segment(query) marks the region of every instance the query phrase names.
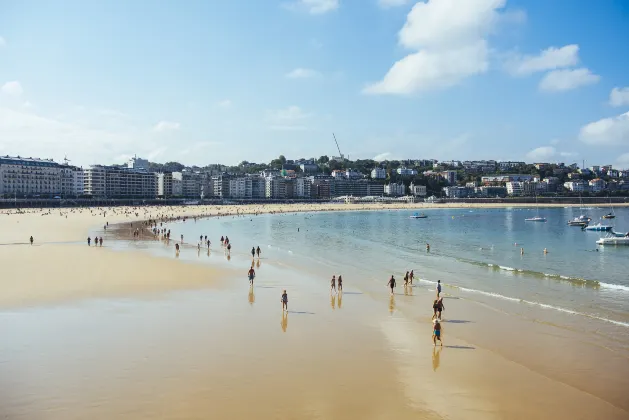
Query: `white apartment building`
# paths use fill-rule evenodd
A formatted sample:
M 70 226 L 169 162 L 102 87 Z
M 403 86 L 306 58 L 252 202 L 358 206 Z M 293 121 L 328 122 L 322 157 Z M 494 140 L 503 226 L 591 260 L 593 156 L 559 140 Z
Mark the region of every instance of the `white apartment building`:
M 402 196 L 406 195 L 406 188 L 404 184 L 402 183 L 389 183 L 384 186 L 384 193 L 385 195 L 394 196 Z
M 416 196 L 425 197 L 427 194 L 427 187 L 423 185 L 416 185 L 412 183 L 411 182 L 410 187 L 411 195 Z
M 128 168 L 132 169 L 149 171 L 149 161 L 145 159 L 137 158 L 139 157 L 135 156 L 129 160 L 127 164 Z
M 450 185 L 452 185 L 456 184 L 457 178 L 457 172 L 455 171 L 445 171 L 441 173 L 441 177 L 445 179 Z
M 157 173 L 158 187 L 158 196 L 160 197 L 167 198 L 173 196 L 173 175 L 169 172 L 164 173 Z
M 93 165 L 89 168 L 84 170 L 84 194 L 96 197 L 121 198 L 155 198 L 158 193 L 158 179 L 157 174 L 145 171 L 131 169 L 126 167 Z
M 84 174 L 82 168 L 66 165 L 60 165 L 61 173 L 61 193 L 63 197 L 71 196 L 74 197 L 79 197 L 83 195 L 84 187 Z
M 345 172 L 345 177 L 348 179 L 362 179 L 363 177 L 362 173 L 356 171 L 352 169 L 347 169 Z
M 172 181 L 172 193 L 173 197 L 182 197 L 183 195 L 183 188 L 182 181 L 178 179 L 173 178 Z
M 401 167 L 397 169 L 396 173 L 402 176 L 413 176 L 418 174 L 417 170 L 409 168 L 403 167 Z
M 202 179 L 201 173 L 184 170 L 180 172 L 173 172 L 172 174 L 173 180 L 177 180 L 181 182 L 182 190 L 182 196 L 192 198 L 199 198 L 201 195 L 201 177 Z
M 251 177 L 240 177 L 236 178 L 229 179 L 229 198 L 238 198 L 242 199 L 247 198 L 252 198 L 252 181 Z
M 5 157 L 0 157 L 0 195 L 19 196 L 48 196 L 60 194 L 62 190 L 61 185 L 61 166 L 57 163 L 51 160 L 3 156 Z
M 590 190 L 595 193 L 597 193 L 603 191 L 606 187 L 606 183 L 603 179 L 597 178 L 596 179 L 590 180 L 589 183 Z
M 377 167 L 379 168 L 374 168 L 371 172 L 371 178 L 374 179 L 386 179 L 387 174 L 385 169 L 383 168 L 381 168 Z
M 564 187 L 569 190 L 573 192 L 584 192 L 588 190 L 588 184 L 581 180 L 576 180 L 578 181 L 569 181 L 564 183 Z
M 266 198 L 279 199 L 283 199 L 288 197 L 289 188 L 288 184 L 292 181 L 285 178 L 277 177 L 270 178 L 265 178 L 266 188 L 265 194 Z
M 311 183 L 309 179 L 305 178 L 296 178 L 294 181 L 294 196 L 298 198 L 311 198 Z

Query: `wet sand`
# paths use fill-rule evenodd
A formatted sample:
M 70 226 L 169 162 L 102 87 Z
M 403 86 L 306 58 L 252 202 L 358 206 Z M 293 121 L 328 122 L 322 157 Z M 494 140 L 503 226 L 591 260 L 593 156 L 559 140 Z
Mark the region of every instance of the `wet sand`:
M 392 302 L 383 284 L 382 293 L 367 293 L 352 283 L 352 273 L 344 273 L 346 291 L 341 298 L 329 295 L 328 280 L 280 267 L 275 262 L 262 260 L 252 293 L 244 276 L 251 259 L 237 254 L 225 264 L 191 264 L 174 257 L 158 258 L 146 253 L 86 247 L 84 236 L 104 219 L 86 212 L 65 217 L 32 214 L 0 216 L 1 243 L 39 231 L 35 245 L 0 245 L 3 293 L 0 302 L 0 332 L 4 342 L 0 350 L 0 418 L 19 419 L 204 419 L 208 418 L 307 419 L 441 419 L 625 419 L 629 417 L 627 353 L 616 347 L 616 358 L 599 359 L 596 347 L 610 345 L 571 334 L 558 334 L 552 327 L 500 316 L 498 310 L 451 299 L 444 314 L 444 324 L 445 348 L 432 348 L 430 314 L 419 308 L 429 308 L 433 293 L 422 286 L 412 289 L 412 296 L 405 296 L 400 286 Z M 281 289 L 289 290 L 289 313 L 283 317 L 280 304 Z M 129 222 L 137 217 L 121 215 L 106 219 Z M 196 249 L 185 247 L 181 253 L 197 253 Z M 212 252 L 223 252 L 215 244 Z

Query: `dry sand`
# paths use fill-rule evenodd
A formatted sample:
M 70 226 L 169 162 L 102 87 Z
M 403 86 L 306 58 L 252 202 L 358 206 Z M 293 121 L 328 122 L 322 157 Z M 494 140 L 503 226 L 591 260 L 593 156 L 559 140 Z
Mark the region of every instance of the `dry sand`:
M 569 380 L 561 380 L 509 357 L 510 352 L 495 352 L 482 340 L 476 343 L 473 336 L 447 334 L 456 328 L 444 324 L 445 348 L 432 350 L 430 321 L 413 315 L 418 302 L 431 300 L 430 292 L 418 290 L 416 296 L 397 296 L 391 303 L 384 289 L 381 296 L 368 296 L 347 284 L 342 304 L 327 295 L 327 281 L 287 272 L 263 261 L 252 294 L 247 288 L 244 273 L 250 260 L 236 256 L 230 262 L 236 272 L 227 268 L 181 262 L 174 258 L 158 258 L 139 252 L 123 252 L 87 246 L 85 240 L 90 230 L 108 223 L 135 223 L 148 217 L 221 214 L 292 211 L 380 209 L 384 206 L 343 205 L 199 207 L 125 209 L 85 210 L 59 215 L 58 208 L 50 213 L 0 214 L 1 307 L 0 332 L 5 343 L 0 349 L 0 419 L 199 419 L 214 418 L 237 419 L 532 419 L 629 419 L 629 400 L 617 391 L 608 400 Z M 279 297 L 283 288 L 289 289 L 289 315 L 282 316 Z M 492 318 L 469 309 L 466 320 Z M 31 233 L 35 238 L 35 246 L 25 245 Z M 449 317 L 459 315 L 448 305 Z M 418 206 L 390 206 L 410 209 Z M 186 247 L 182 252 L 197 252 Z

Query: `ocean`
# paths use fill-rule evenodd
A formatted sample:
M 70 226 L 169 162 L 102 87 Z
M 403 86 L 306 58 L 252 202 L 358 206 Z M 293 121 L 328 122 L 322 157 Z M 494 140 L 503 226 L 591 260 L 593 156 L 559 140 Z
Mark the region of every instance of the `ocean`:
M 394 275 L 401 286 L 405 271 L 413 270 L 422 287 L 433 287 L 439 279 L 444 285 L 444 291 L 496 305 L 498 301 L 556 311 L 629 329 L 629 247 L 604 247 L 594 244 L 605 232 L 582 231 L 579 227 L 569 227 L 566 222 L 582 214 L 590 215 L 595 223 L 603 214 L 609 213 L 609 208 L 539 208 L 539 215 L 547 218 L 547 223 L 525 222 L 526 218 L 537 215 L 537 209 L 506 208 L 502 209 L 430 209 L 425 211 L 427 219 L 411 219 L 413 212 L 396 210 L 353 212 L 325 212 L 227 216 L 170 224 L 173 238 L 178 239 L 183 233 L 185 242 L 196 246 L 199 235 L 208 235 L 214 251 L 220 247 L 219 237 L 229 235 L 234 258 L 248 256 L 252 247 L 261 246 L 263 258 L 290 269 L 301 270 L 320 276 L 326 283 L 332 274 L 342 274 L 345 280 L 368 291 L 380 291 L 390 275 Z M 629 231 L 629 209 L 615 209 L 616 218 L 608 221 L 618 233 Z

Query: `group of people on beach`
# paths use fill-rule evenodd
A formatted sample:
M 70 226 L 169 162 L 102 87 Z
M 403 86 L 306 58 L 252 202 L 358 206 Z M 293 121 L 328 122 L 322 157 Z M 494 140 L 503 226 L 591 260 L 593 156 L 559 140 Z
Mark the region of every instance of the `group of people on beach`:
M 99 244 L 102 248 L 103 240 L 102 235 L 100 238 L 97 236 L 95 236 L 94 239 L 94 246 L 99 246 Z M 88 246 L 91 246 L 92 238 L 88 236 L 87 241 Z

